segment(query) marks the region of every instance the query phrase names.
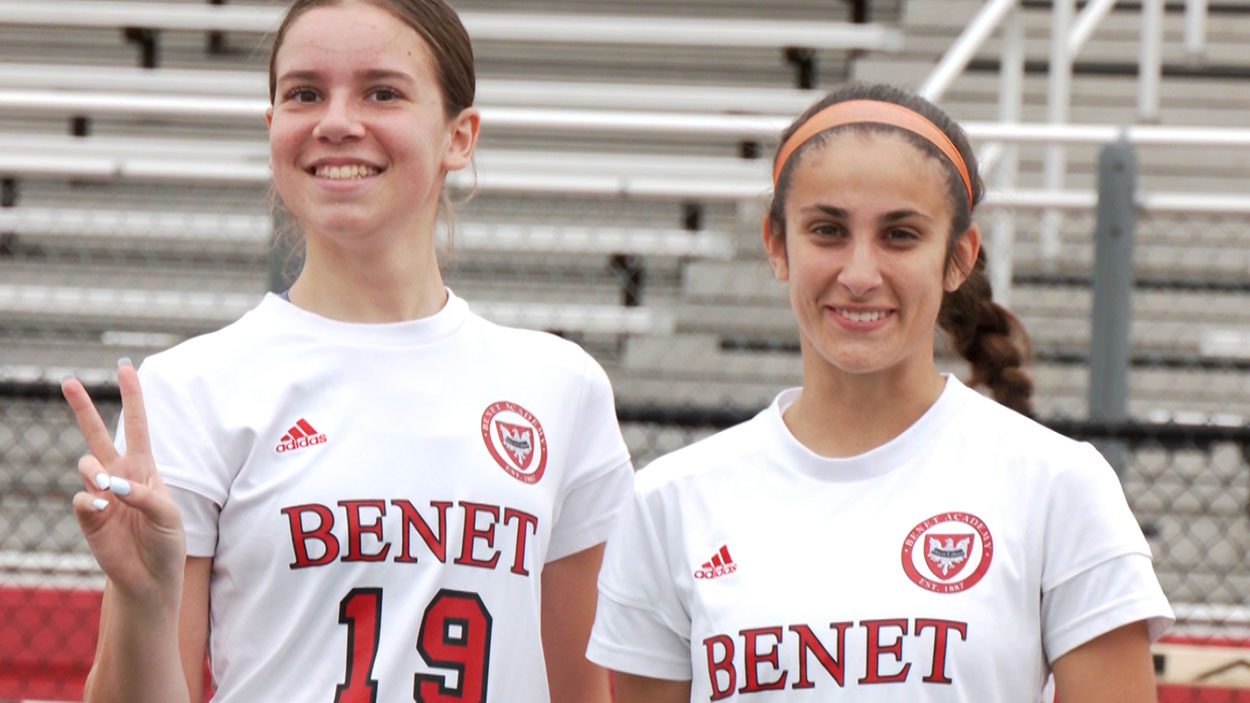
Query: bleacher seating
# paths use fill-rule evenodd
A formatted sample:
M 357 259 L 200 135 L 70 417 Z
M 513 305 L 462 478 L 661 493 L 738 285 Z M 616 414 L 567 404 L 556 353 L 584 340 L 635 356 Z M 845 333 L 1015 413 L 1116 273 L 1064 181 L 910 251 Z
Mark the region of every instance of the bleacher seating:
M 740 251 L 746 262 L 758 262 L 751 215 L 766 187 L 765 164 L 732 153 L 744 140 L 731 132 L 702 146 L 686 135 L 638 134 L 624 140 L 611 129 L 586 128 L 576 140 L 547 139 L 522 110 L 595 110 L 603 116 L 689 111 L 694 115 L 758 113 L 771 129 L 815 94 L 765 76 L 786 63 L 772 56 L 773 69 L 700 85 L 700 59 L 685 81 L 641 81 L 621 55 L 617 72 L 597 70 L 595 82 L 557 68 L 521 78 L 495 65 L 498 56 L 533 57 L 532 46 L 578 56 L 584 39 L 619 14 L 616 3 L 544 2 L 519 15 L 516 4 L 501 0 L 466 8 L 466 22 L 480 41 L 483 109 L 503 116 L 492 133 L 489 120 L 476 174 L 453 178 L 460 192 L 477 191 L 479 200 L 464 210 L 457 262 L 465 291 L 499 292 L 500 286 L 477 286 L 469 260 L 499 259 L 491 250 L 515 255 L 548 249 L 603 269 L 603 257 L 618 255 L 678 259 L 686 264 L 659 264 L 651 300 L 673 300 L 665 315 L 683 333 L 772 338 L 794 344 L 778 295 L 759 302 L 774 314 L 734 315 L 735 297 L 702 303 L 699 280 L 709 269 L 697 259 L 725 259 Z M 146 3 L 106 11 L 105 4 L 23 3 L 6 6 L 10 23 L 0 33 L 32 35 L 51 22 L 76 26 L 97 39 L 80 45 L 83 54 L 98 51 L 101 59 L 74 72 L 21 55 L 0 66 L 0 99 L 11 98 L 0 118 L 0 169 L 20 178 L 18 206 L 0 211 L 0 226 L 30 250 L 61 252 L 133 245 L 160 261 L 192 251 L 199 257 L 240 245 L 256 292 L 265 286 L 263 244 L 271 232 L 263 196 L 230 217 L 176 206 L 124 214 L 125 208 L 65 210 L 64 201 L 39 199 L 70 180 L 77 187 L 108 189 L 119 180 L 256 190 L 267 180 L 263 134 L 257 123 L 189 131 L 187 106 L 207 100 L 223 109 L 197 121 L 245 121 L 264 104 L 265 80 L 255 52 L 208 53 L 191 63 L 189 49 L 209 29 L 227 31 L 227 46 L 248 46 L 271 27 L 277 12 L 272 5 L 239 2 L 217 9 L 190 2 Z M 772 17 L 748 3 L 702 0 L 701 6 L 734 6 L 717 40 L 656 35 L 654 17 L 669 27 L 682 27 L 670 3 L 638 4 L 635 23 L 616 22 L 610 37 L 596 35 L 597 46 L 661 46 L 679 56 L 718 44 L 737 47 L 812 44 L 836 35 L 834 53 L 874 45 L 897 48 L 895 41 L 840 23 L 843 7 L 784 6 Z M 915 84 L 960 28 L 959 14 L 919 0 L 900 15 L 910 41 L 902 54 L 874 53 L 839 70 Z M 1240 272 L 1241 257 L 1228 255 L 1227 240 L 1168 242 L 1167 227 L 1142 229 L 1141 272 L 1158 280 L 1172 274 L 1224 281 Z M 1021 316 L 1042 326 L 1034 335 L 1044 353 L 1072 356 L 1085 345 L 1088 293 L 1079 285 L 1041 285 L 1029 291 Z M 674 207 L 628 230 L 578 222 L 580 209 L 620 196 L 678 203 L 749 203 L 724 221 L 724 231 L 685 231 Z M 1156 169 L 1144 155 L 1143 187 L 1216 187 L 1239 175 L 1246 164 L 1238 154 L 1163 149 Z M 1029 279 L 1088 273 L 1091 256 L 1085 220 L 1065 230 L 1061 261 L 1039 264 L 1033 231 L 1021 230 L 1016 248 L 1017 272 Z M 100 289 L 45 280 L 19 294 L 16 269 L 10 268 L 3 313 L 28 325 L 39 307 L 112 300 Z M 1133 107 L 1134 83 L 1117 76 L 1077 75 L 1076 106 L 1093 122 L 1117 119 Z M 1241 317 L 1212 318 L 1210 308 L 1172 324 L 1139 308 L 1141 335 L 1177 352 L 1202 346 L 1204 330 L 1245 324 Z M 143 70 L 104 45 L 126 46 L 116 29 L 123 24 L 165 30 L 161 40 L 180 58 Z M 493 200 L 526 196 L 564 198 L 571 217 L 554 211 L 527 222 L 473 221 Z M 996 84 L 992 75 L 970 71 L 954 85 L 947 103 L 963 118 L 990 118 Z M 1109 61 L 1134 57 L 1133 20 L 1111 16 L 1089 44 L 1090 60 Z M 1225 101 L 1242 99 L 1213 87 L 1177 81 L 1164 92 L 1166 106 L 1199 111 L 1200 98 Z M 63 137 L 46 128 L 48 118 L 91 117 L 89 137 Z M 1094 147 L 1072 147 L 1074 187 L 1089 186 Z M 1221 26 L 1211 34 L 1210 61 L 1236 60 L 1225 46 L 1240 35 Z M 596 301 L 618 297 L 610 276 L 585 275 Z M 1036 177 L 1039 149 L 1025 148 L 1023 182 Z M 213 304 L 162 289 L 173 308 Z M 1027 12 L 1030 37 L 1047 31 L 1045 12 Z M 535 299 L 557 298 L 562 288 L 531 281 Z M 1040 80 L 1026 82 L 1026 110 L 1037 108 Z M 824 35 L 794 29 L 818 16 L 826 21 Z M 740 288 L 722 278 L 708 289 L 713 295 Z M 1029 58 L 1045 57 L 1045 43 L 1030 41 Z M 1235 292 L 1214 297 L 1230 310 L 1237 305 Z M 186 334 L 212 321 L 191 316 L 195 323 L 178 327 Z M 55 108 L 39 102 L 54 96 L 72 105 Z M 1185 123 L 1187 119 L 1165 111 L 1164 122 Z M 774 28 L 800 40 L 777 41 Z M 497 260 L 484 280 L 497 281 Z M 246 289 L 227 279 L 234 295 Z M 762 29 L 763 13 L 776 24 Z
M 918 86 L 979 4 L 979 0 L 915 0 L 873 3 L 875 21 L 902 27 L 908 39 L 900 53 L 893 36 L 856 30 L 824 45 L 808 26 L 843 32 L 848 5 L 839 0 L 631 0 L 635 39 L 621 38 L 620 0 L 475 0 L 459 2 L 478 41 L 480 103 L 488 118 L 476 170 L 450 179 L 458 197 L 476 193 L 457 213 L 446 262 L 449 284 L 479 311 L 502 322 L 558 331 L 584 342 L 606 365 L 621 404 L 752 410 L 800 379 L 797 335 L 782 285 L 773 280 L 759 245 L 758 224 L 775 130 L 833 84 L 849 76 Z M 251 307 L 269 284 L 268 244 L 274 233 L 262 112 L 268 96 L 263 64 L 275 3 L 231 1 L 226 10 L 241 22 L 210 51 L 206 24 L 172 30 L 170 17 L 210 16 L 202 1 L 166 0 L 164 19 L 143 20 L 133 6 L 110 18 L 87 20 L 110 4 L 28 1 L 0 4 L 0 178 L 8 181 L 0 221 L 0 380 L 50 382 L 71 370 L 90 382 L 107 383 L 118 355 L 136 359 L 222 324 Z M 1166 362 L 1179 356 L 1220 361 L 1250 324 L 1246 291 L 1229 284 L 1250 274 L 1245 218 L 1198 217 L 1183 231 L 1175 218 L 1141 214 L 1135 257 L 1141 286 L 1135 299 L 1130 414 L 1145 419 L 1250 415 L 1250 381 L 1214 363 L 1183 369 Z M 1087 411 L 1092 209 L 1065 214 L 1058 259 L 1042 260 L 1033 208 L 1018 208 L 1013 303 L 1036 341 L 1039 416 L 1083 417 Z M 0 455 L 0 522 L 18 527 L 0 538 L 0 573 L 14 552 L 84 550 L 63 504 L 39 496 L 73 493 L 73 472 L 50 474 L 37 455 Z M 1112 14 L 1089 43 L 1074 82 L 1073 122 L 1100 124 L 1135 122 L 1136 79 L 1112 68 L 1136 61 L 1135 15 Z M 1250 149 L 1142 148 L 1142 191 L 1235 192 L 1250 181 Z M 1165 74 L 1161 124 L 1245 126 L 1250 103 L 1246 78 L 1189 64 L 1189 75 Z M 1162 534 L 1180 533 L 1182 521 L 1205 520 L 1198 529 L 1240 535 L 1243 502 L 1213 499 L 1220 511 L 1201 517 L 1167 501 L 1168 481 L 1186 482 L 1205 469 L 1196 457 L 1172 456 L 1177 473 L 1165 476 L 1149 449 L 1136 453 L 1125 481 Z M 962 120 L 995 120 L 999 90 L 992 42 L 947 94 L 944 104 Z M 1207 64 L 1250 68 L 1245 52 L 1250 17 L 1230 16 L 1212 26 Z M 156 68 L 142 68 L 120 27 L 146 23 L 162 30 Z M 690 438 L 632 425 L 625 430 L 641 462 Z M 1097 145 L 1069 146 L 1069 187 L 1088 191 L 1094 182 Z M 1160 572 L 1169 588 L 1180 584 L 1205 546 L 1196 542 L 1170 553 Z M 725 119 L 721 131 L 635 126 L 654 115 Z M 1046 61 L 1047 12 L 1027 10 L 1030 61 Z M 1032 72 L 1025 78 L 1025 120 L 1044 120 L 1045 78 Z M 1021 147 L 1021 186 L 1040 185 L 1042 146 Z M 1179 17 L 1169 14 L 1166 59 L 1173 68 L 1189 60 L 1178 53 Z M 61 417 L 48 443 L 69 452 L 76 440 Z M 581 33 L 559 35 L 551 14 L 576 18 Z M 711 13 L 727 22 L 681 25 L 677 18 Z M 1220 455 L 1220 470 L 1244 472 L 1244 459 Z M 813 46 L 815 62 L 805 66 L 794 46 Z M 724 29 L 719 46 L 694 31 Z M 22 24 L 4 24 L 16 7 L 28 13 Z M 945 355 L 942 367 L 963 374 L 960 363 Z
M 641 1 L 630 5 L 635 22 L 620 21 L 620 3 L 476 1 L 463 7 L 479 55 L 479 100 L 488 120 L 475 171 L 452 178 L 460 204 L 445 256 L 448 280 L 479 312 L 507 323 L 559 331 L 577 338 L 612 365 L 623 341 L 635 337 L 668 338 L 674 330 L 683 267 L 693 260 L 733 260 L 745 215 L 738 202 L 756 199 L 767 187 L 765 162 L 740 159 L 740 142 L 768 137 L 819 94 L 795 86 L 801 69 L 823 85 L 845 76 L 851 52 L 899 44 L 888 25 L 849 25 L 843 0 L 776 2 L 766 9 L 742 0 Z M 71 370 L 89 383 L 108 383 L 116 357 L 141 358 L 191 335 L 222 325 L 252 305 L 269 283 L 268 243 L 275 229 L 267 192 L 267 149 L 261 115 L 268 95 L 263 60 L 281 3 L 231 2 L 221 9 L 186 0 L 144 3 L 9 2 L 0 7 L 0 177 L 6 181 L 0 228 L 0 380 L 53 382 Z M 3 521 L 15 528 L 0 539 L 0 554 L 83 551 L 58 496 L 73 491 L 73 478 L 40 463 L 79 449 L 60 416 L 45 451 L 0 456 Z M 709 115 L 750 128 L 666 134 L 630 126 L 655 113 Z M 120 28 L 139 25 L 161 30 L 148 49 L 155 68 L 137 66 L 144 53 Z M 239 22 L 213 43 L 204 21 Z M 805 64 L 787 61 L 787 47 L 814 48 Z M 52 475 L 55 485 L 33 485 L 34 477 Z

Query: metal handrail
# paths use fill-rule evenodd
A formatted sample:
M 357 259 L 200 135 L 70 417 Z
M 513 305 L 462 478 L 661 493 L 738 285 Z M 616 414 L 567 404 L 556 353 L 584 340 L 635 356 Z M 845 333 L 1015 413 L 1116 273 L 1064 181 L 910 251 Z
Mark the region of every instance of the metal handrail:
M 1003 24 L 1002 57 L 1000 68 L 1000 121 L 1010 124 L 1018 121 L 1023 97 L 1023 34 L 1019 0 L 990 0 L 960 35 L 922 85 L 921 94 L 937 102 L 975 54 L 999 26 Z M 1066 137 L 1058 137 L 1059 128 L 1070 120 L 1072 66 L 1074 59 L 1115 4 L 1115 0 L 1090 0 L 1074 19 L 1075 0 L 1053 0 L 1047 114 L 1055 137 L 1037 140 L 1048 144 L 1043 162 L 1043 182 L 1045 191 L 1061 191 L 1067 170 Z M 1159 113 L 1159 89 L 1162 72 L 1162 24 L 1165 0 L 1142 0 L 1142 26 L 1139 59 L 1138 114 L 1143 120 L 1156 120 Z M 1010 290 L 1014 220 L 1005 215 L 996 218 L 991 235 L 990 274 L 998 295 L 1006 301 Z M 1017 179 L 1018 151 L 1014 144 L 1004 144 L 1004 140 L 993 139 L 982 147 L 983 174 L 991 178 L 998 189 L 1012 189 Z M 1191 60 L 1200 59 L 1205 51 L 1207 0 L 1186 0 L 1185 47 Z M 1041 216 L 1040 231 L 1043 258 L 1053 259 L 1059 255 L 1059 211 L 1050 209 Z M 1096 142 L 1110 141 L 1099 137 Z
M 990 0 L 969 23 L 918 90 L 920 95 L 934 102 L 938 102 L 975 54 L 986 42 L 1006 16 L 1019 5 L 1019 0 Z
M 1073 23 L 1071 34 L 1068 39 L 1067 50 L 1072 57 L 1077 56 L 1086 44 L 1096 28 L 1115 6 L 1117 0 L 1091 0 L 1079 14 Z

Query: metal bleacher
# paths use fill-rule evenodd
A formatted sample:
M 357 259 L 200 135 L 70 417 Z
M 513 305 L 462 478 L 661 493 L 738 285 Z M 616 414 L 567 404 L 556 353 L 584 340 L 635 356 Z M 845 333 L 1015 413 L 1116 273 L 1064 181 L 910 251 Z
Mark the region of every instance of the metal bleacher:
M 850 23 L 842 1 L 777 3 L 764 13 L 757 4 L 730 0 L 637 3 L 624 14 L 617 2 L 500 2 L 460 7 L 476 44 L 485 132 L 474 170 L 450 178 L 454 192 L 473 201 L 458 207 L 446 263 L 450 283 L 481 312 L 507 323 L 548 329 L 577 338 L 612 362 L 629 334 L 670 334 L 685 262 L 734 258 L 740 201 L 756 199 L 766 189 L 765 162 L 740 158 L 742 142 L 769 138 L 817 93 L 796 84 L 844 78 L 851 53 L 899 47 L 899 33 L 883 24 Z M 262 114 L 267 103 L 264 58 L 284 2 L 29 2 L 17 0 L 0 5 L 0 169 L 7 185 L 0 219 L 7 255 L 0 258 L 0 378 L 46 382 L 68 372 L 105 381 L 116 356 L 141 357 L 168 344 L 226 323 L 249 307 L 269 283 L 267 252 L 274 230 L 269 211 L 267 152 Z
M 551 330 L 576 338 L 601 357 L 618 383 L 634 372 L 621 361 L 632 338 L 683 339 L 676 326 L 685 266 L 696 261 L 731 261 L 739 257 L 743 221 L 767 186 L 765 160 L 741 158 L 745 142 L 766 142 L 825 87 L 847 76 L 852 54 L 899 45 L 890 2 L 874 9 L 887 24 L 851 25 L 844 1 L 640 0 L 628 6 L 634 22 L 622 22 L 619 2 L 476 0 L 460 4 L 476 45 L 485 131 L 475 170 L 450 179 L 459 204 L 444 257 L 449 283 L 482 314 L 506 323 Z M 117 356 L 135 360 L 228 322 L 253 304 L 269 283 L 268 253 L 273 234 L 262 112 L 267 103 L 265 65 L 272 19 L 285 3 L 235 1 L 216 9 L 196 0 L 156 2 L 14 2 L 0 3 L 0 180 L 0 381 L 50 383 L 71 371 L 90 384 L 108 385 Z M 40 553 L 82 554 L 84 547 L 60 497 L 73 492 L 73 473 L 43 465 L 81 450 L 63 417 L 42 419 L 35 434 L 14 435 L 44 409 L 19 402 L 8 405 L 0 433 L 14 441 L 2 458 L 0 520 L 13 529 L 0 536 L 0 570 L 20 576 Z M 682 435 L 650 445 L 655 452 L 686 441 Z M 93 572 L 88 566 L 58 562 L 57 571 Z M 727 126 L 709 131 L 708 120 L 720 115 Z M 124 32 L 143 23 L 157 33 Z M 698 118 L 684 132 L 681 115 Z

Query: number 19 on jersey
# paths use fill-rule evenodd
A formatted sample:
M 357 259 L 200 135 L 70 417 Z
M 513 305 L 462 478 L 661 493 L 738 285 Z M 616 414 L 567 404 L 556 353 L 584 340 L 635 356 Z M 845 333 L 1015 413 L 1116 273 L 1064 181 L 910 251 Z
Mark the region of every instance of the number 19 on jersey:
M 413 700 L 417 703 L 484 703 L 487 691 L 492 617 L 478 594 L 442 588 L 425 608 L 415 646 L 424 661 L 432 668 L 448 670 L 456 678 L 451 686 L 445 676 L 432 674 L 414 675 Z M 334 703 L 377 703 L 378 681 L 372 677 L 380 636 L 383 594 L 381 588 L 357 588 L 349 592 L 340 603 L 339 622 L 348 628 L 346 659 L 344 681 L 337 686 Z

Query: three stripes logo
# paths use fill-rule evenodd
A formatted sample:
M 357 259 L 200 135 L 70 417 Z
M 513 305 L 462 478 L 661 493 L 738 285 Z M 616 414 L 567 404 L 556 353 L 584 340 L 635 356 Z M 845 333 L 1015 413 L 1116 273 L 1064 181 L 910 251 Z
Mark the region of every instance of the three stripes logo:
M 280 454 L 289 452 L 311 446 L 323 444 L 327 441 L 326 435 L 318 432 L 307 420 L 301 418 L 296 424 L 289 429 L 275 449 Z
M 709 561 L 702 564 L 701 568 L 694 572 L 695 578 L 703 580 L 714 579 L 736 572 L 737 566 L 730 554 L 725 544 L 715 553 Z

